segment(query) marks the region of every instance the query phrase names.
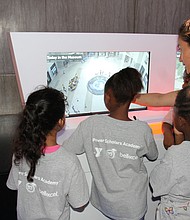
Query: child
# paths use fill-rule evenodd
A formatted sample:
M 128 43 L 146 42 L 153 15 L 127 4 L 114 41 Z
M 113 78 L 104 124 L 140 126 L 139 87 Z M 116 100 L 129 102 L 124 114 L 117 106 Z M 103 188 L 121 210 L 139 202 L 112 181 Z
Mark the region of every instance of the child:
M 184 139 L 183 133 L 179 132 L 173 125 L 173 108 L 171 108 L 167 115 L 164 117 L 162 125 L 162 129 L 164 137 L 163 142 L 164 146 L 166 150 L 171 146 L 174 144 L 180 144 Z M 182 88 L 183 88 L 189 85 L 190 81 L 190 74 L 187 74 L 186 69 L 183 74 L 183 83 Z
M 153 197 L 161 196 L 161 201 L 158 207 L 157 214 L 157 220 L 163 220 L 167 219 L 174 220 L 189 220 L 190 218 L 190 160 L 190 87 L 188 86 L 179 91 L 176 99 L 174 107 L 174 124 L 177 130 L 184 134 L 184 141 L 179 145 L 174 145 L 169 148 L 166 152 L 164 157 L 160 164 L 155 167 L 151 173 L 150 178 L 150 182 L 153 189 Z
M 21 120 L 18 129 L 18 134 L 15 140 L 13 164 L 7 181 L 7 187 L 13 190 L 18 190 L 17 209 L 18 220 L 31 220 L 39 219 L 54 220 L 70 220 L 70 205 L 75 208 L 83 207 L 88 201 L 88 187 L 85 176 L 76 155 L 66 151 L 64 148 L 59 146 L 56 141 L 56 134 L 64 127 L 65 121 L 65 98 L 63 93 L 51 88 L 43 88 L 29 95 L 24 109 L 21 116 Z
M 147 209 L 147 196 L 148 180 L 147 171 L 143 161 L 144 156 L 151 160 L 155 160 L 159 154 L 150 128 L 147 123 L 137 120 L 131 120 L 128 115 L 129 107 L 131 102 L 136 94 L 141 91 L 142 87 L 141 74 L 135 69 L 128 67 L 111 76 L 105 84 L 105 90 L 104 99 L 106 107 L 109 111 L 109 115 L 94 115 L 81 122 L 78 127 L 67 141 L 64 146 L 77 154 L 87 153 L 86 154 L 92 175 L 91 201 L 92 205 L 108 217 L 112 219 L 123 220 L 136 220 L 143 219 Z

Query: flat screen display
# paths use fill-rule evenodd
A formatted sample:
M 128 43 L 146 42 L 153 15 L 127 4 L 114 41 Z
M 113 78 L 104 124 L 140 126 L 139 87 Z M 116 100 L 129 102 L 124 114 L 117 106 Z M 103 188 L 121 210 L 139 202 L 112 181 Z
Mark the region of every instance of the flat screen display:
M 47 85 L 63 92 L 67 98 L 67 106 L 66 113 L 67 117 L 78 116 L 92 114 L 103 113 L 107 113 L 107 110 L 104 104 L 104 86 L 108 78 L 120 70 L 127 67 L 131 67 L 136 68 L 142 75 L 143 87 L 142 93 L 148 93 L 149 76 L 150 56 L 150 51 L 131 52 L 133 51 L 124 52 L 120 51 L 119 52 L 115 51 L 111 52 L 108 52 L 62 52 L 49 52 L 47 55 Z M 131 104 L 130 110 L 135 110 L 146 109 L 146 107 L 140 106 L 136 104 Z

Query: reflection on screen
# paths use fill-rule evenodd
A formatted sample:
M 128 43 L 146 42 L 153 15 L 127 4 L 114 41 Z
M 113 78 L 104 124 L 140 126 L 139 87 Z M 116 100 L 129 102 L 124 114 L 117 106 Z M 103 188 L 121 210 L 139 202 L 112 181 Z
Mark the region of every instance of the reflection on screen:
M 104 104 L 104 87 L 105 83 L 110 76 L 122 69 L 128 67 L 132 67 L 137 69 L 142 75 L 142 79 L 144 88 L 142 91 L 144 93 L 148 93 L 149 68 L 150 60 L 150 52 L 70 52 L 66 53 L 54 52 L 49 52 L 47 55 L 47 85 L 63 92 L 67 98 L 68 105 L 66 111 L 67 116 L 72 116 L 92 114 L 99 113 L 106 113 L 107 110 Z M 129 110 L 145 109 L 147 108 L 132 103 Z

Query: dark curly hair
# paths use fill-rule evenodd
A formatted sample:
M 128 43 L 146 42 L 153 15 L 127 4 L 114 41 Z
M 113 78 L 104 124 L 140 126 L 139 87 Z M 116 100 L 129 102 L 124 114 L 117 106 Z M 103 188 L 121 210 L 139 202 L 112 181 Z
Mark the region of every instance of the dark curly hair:
M 64 117 L 65 113 L 65 97 L 63 93 L 55 89 L 47 87 L 44 87 L 30 94 L 28 98 L 24 109 L 20 116 L 20 120 L 15 138 L 14 139 L 14 157 L 15 157 L 14 161 L 15 165 L 19 165 L 24 157 L 30 168 L 27 178 L 28 182 L 32 182 L 34 174 L 35 174 L 36 166 L 41 155 L 44 155 L 43 151 L 46 145 L 46 137 L 48 134 L 55 126 L 59 120 Z
M 121 70 L 110 77 L 107 81 L 105 85 L 105 93 L 111 88 L 113 92 L 113 94 L 118 103 L 119 103 L 123 104 L 127 102 L 131 102 L 134 98 L 135 95 L 141 91 L 142 88 L 143 90 L 143 83 L 142 85 L 141 75 L 136 69 L 129 67 L 126 68 Z
M 183 117 L 184 119 L 190 123 L 190 86 L 186 86 L 185 88 L 181 89 L 178 93 L 178 94 L 176 98 L 174 108 L 175 106 L 175 110 L 179 116 Z

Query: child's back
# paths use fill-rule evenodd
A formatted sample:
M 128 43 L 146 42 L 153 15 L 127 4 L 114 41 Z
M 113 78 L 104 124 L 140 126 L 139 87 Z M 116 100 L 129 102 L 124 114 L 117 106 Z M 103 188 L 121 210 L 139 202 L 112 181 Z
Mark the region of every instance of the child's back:
M 190 219 L 190 171 L 190 132 L 190 88 L 189 86 L 179 91 L 176 100 L 174 108 L 174 124 L 177 130 L 183 133 L 185 139 L 181 144 L 177 145 L 173 145 L 166 151 L 165 155 L 160 164 L 155 167 L 151 173 L 150 178 L 150 182 L 152 186 L 153 190 L 153 197 L 161 196 L 161 201 L 158 207 L 157 216 L 157 220 L 163 219 L 188 220 Z
M 22 163 L 19 167 L 13 165 L 12 169 L 10 173 L 9 178 L 7 185 L 10 189 L 18 190 L 17 208 L 18 220 L 32 220 L 37 219 L 56 220 L 61 219 L 63 220 L 70 219 L 70 207 L 69 203 L 75 207 L 79 207 L 82 206 L 88 202 L 88 190 L 84 174 L 83 174 L 81 166 L 75 155 L 67 151 L 61 147 L 60 148 L 50 153 L 45 153 L 44 157 L 40 158 L 39 162 L 40 166 L 37 166 L 34 178 L 34 182 L 28 182 L 26 176 L 29 171 L 29 166 L 24 159 Z M 84 191 L 82 190 L 82 186 L 84 187 Z
M 56 220 L 70 220 L 70 207 L 79 208 L 86 205 L 88 201 L 88 187 L 85 176 L 78 159 L 75 155 L 58 145 L 56 139 L 57 132 L 63 128 L 65 121 L 65 99 L 63 93 L 51 88 L 44 88 L 31 93 L 27 100 L 26 105 L 21 115 L 21 120 L 19 124 L 17 138 L 15 138 L 14 149 L 14 156 L 11 170 L 7 181 L 7 185 L 10 189 L 18 191 L 17 206 L 17 212 L 18 220 L 33 220 L 37 219 Z
M 70 146 L 77 146 L 77 149 L 72 149 L 78 154 L 85 152 L 87 157 L 90 168 L 93 176 L 91 196 L 91 203 L 106 215 L 115 219 L 139 219 L 144 216 L 147 209 L 146 199 L 147 195 L 148 181 L 147 171 L 143 161 L 143 155 L 147 155 L 151 160 L 156 159 L 157 155 L 157 150 L 149 126 L 145 123 L 138 120 L 128 122 L 119 120 L 103 115 L 99 115 L 90 117 L 81 123 L 67 144 Z
M 96 115 L 91 117 L 80 123 L 78 127 L 71 137 L 65 143 L 66 149 L 77 146 L 71 150 L 78 154 L 85 153 L 93 176 L 92 182 L 91 203 L 104 214 L 112 219 L 123 220 L 139 220 L 145 215 L 147 208 L 147 196 L 148 180 L 147 171 L 143 161 L 143 156 L 147 155 L 147 158 L 153 160 L 157 158 L 158 153 L 154 139 L 150 128 L 147 123 L 136 120 L 133 121 L 128 118 L 128 109 L 131 101 L 134 97 L 142 88 L 140 75 L 135 69 L 127 68 L 112 76 L 107 82 L 105 86 L 105 103 L 110 113 L 109 115 Z

